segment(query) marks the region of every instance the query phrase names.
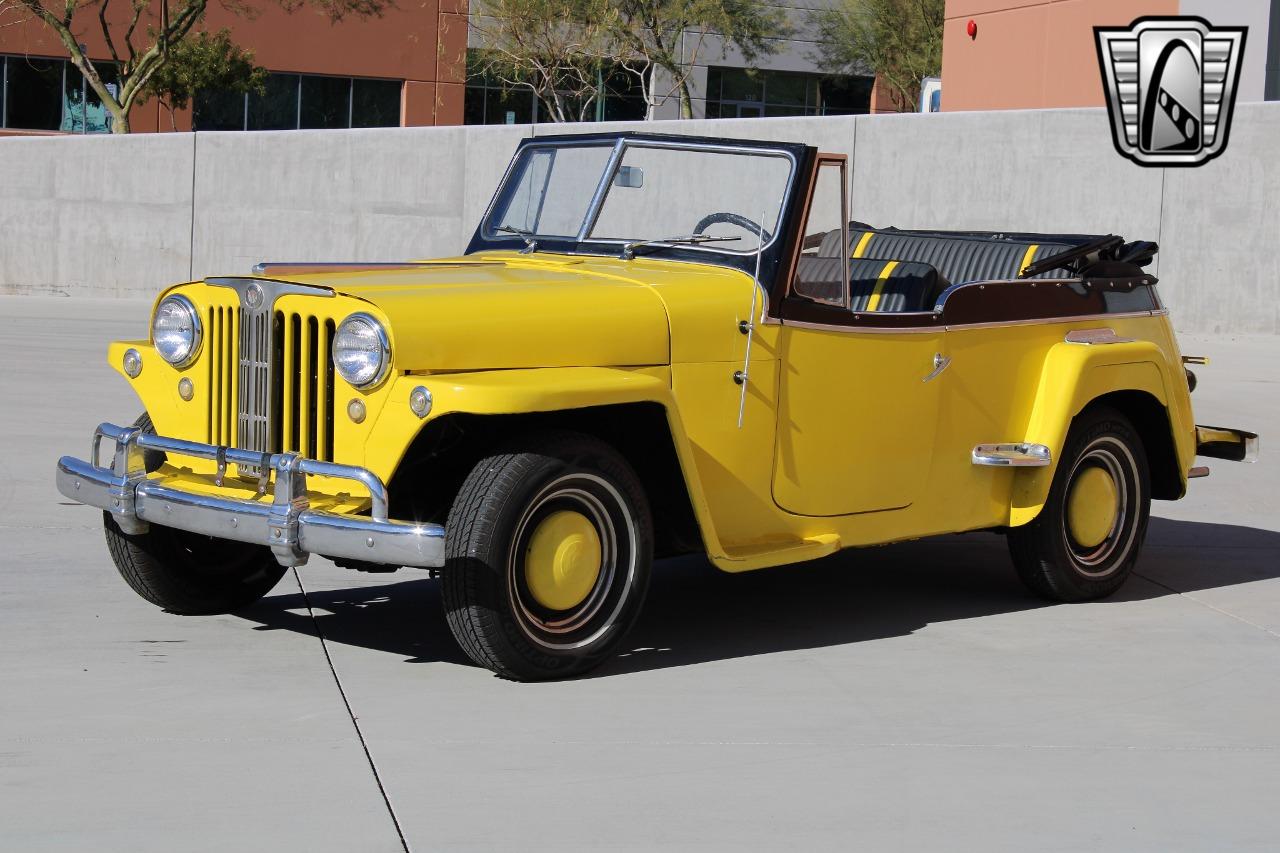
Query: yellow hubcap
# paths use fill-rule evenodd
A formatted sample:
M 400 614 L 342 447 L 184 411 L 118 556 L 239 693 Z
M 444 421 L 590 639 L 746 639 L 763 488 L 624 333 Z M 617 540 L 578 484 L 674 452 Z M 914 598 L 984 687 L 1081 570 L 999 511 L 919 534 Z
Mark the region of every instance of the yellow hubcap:
M 1092 548 L 1101 544 L 1111 532 L 1119 513 L 1119 497 L 1117 487 L 1111 475 L 1103 468 L 1091 467 L 1081 472 L 1072 484 L 1067 506 L 1067 523 L 1072 536 L 1081 546 Z
M 601 542 L 595 527 L 587 517 L 575 511 L 563 510 L 552 513 L 540 522 L 528 541 L 524 562 L 525 579 L 533 598 L 543 607 L 559 611 L 571 609 L 584 601 L 594 587 L 599 576 L 602 562 Z

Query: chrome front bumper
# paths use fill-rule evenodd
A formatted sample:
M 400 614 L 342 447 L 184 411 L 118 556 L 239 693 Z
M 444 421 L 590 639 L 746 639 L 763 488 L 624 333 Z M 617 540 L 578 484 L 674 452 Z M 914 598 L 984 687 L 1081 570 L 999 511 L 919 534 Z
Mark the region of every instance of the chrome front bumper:
M 444 565 L 444 526 L 387 519 L 388 492 L 381 480 L 368 469 L 307 459 L 293 453 L 266 454 L 146 434 L 136 428 L 102 424 L 95 430 L 89 462 L 65 455 L 58 461 L 56 477 L 59 492 L 72 500 L 108 511 L 126 534 L 146 533 L 151 523 L 196 533 L 270 547 L 281 566 L 304 565 L 310 554 L 389 565 L 432 568 Z M 214 460 L 217 464 L 219 484 L 229 463 L 259 470 L 258 493 L 264 495 L 274 472 L 274 496 L 271 502 L 190 493 L 147 478 L 144 464 L 146 450 Z M 373 500 L 369 518 L 309 509 L 306 484 L 307 474 L 361 482 L 369 491 Z M 116 443 L 111 467 L 98 465 L 101 440 L 105 437 Z

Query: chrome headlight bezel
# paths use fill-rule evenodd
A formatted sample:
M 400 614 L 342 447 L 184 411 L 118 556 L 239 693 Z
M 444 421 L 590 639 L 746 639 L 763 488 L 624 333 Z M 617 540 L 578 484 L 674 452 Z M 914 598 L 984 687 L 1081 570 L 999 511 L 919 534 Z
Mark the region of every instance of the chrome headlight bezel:
M 152 345 L 158 355 L 167 363 L 177 369 L 183 369 L 191 365 L 200 355 L 203 335 L 200 316 L 192 301 L 182 294 L 170 294 L 161 300 L 152 316 L 150 332 Z M 191 335 L 184 351 L 173 359 L 158 345 L 156 331 L 156 323 L 166 305 L 177 305 L 186 314 L 191 326 Z
M 359 390 L 368 391 L 380 385 L 389 373 L 391 362 L 391 350 L 389 338 L 384 326 L 377 318 L 365 312 L 357 312 L 347 316 L 335 328 L 332 359 L 336 373 L 351 386 Z M 357 322 L 368 325 L 374 333 L 376 339 L 379 362 L 375 375 L 361 382 L 356 381 L 344 368 L 340 352 L 339 343 L 345 326 Z

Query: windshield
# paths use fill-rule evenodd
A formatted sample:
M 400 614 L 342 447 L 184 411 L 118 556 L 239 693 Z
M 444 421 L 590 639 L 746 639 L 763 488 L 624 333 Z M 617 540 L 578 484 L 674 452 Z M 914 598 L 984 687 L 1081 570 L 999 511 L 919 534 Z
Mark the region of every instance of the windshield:
M 778 151 L 628 141 L 609 178 L 614 144 L 608 139 L 597 144 L 531 146 L 524 148 L 502 187 L 483 231 L 490 239 L 515 234 L 530 239 L 589 241 L 628 244 L 670 243 L 736 254 L 749 254 L 770 243 L 776 233 L 793 168 L 792 158 Z M 597 200 L 601 184 L 607 180 L 603 192 Z

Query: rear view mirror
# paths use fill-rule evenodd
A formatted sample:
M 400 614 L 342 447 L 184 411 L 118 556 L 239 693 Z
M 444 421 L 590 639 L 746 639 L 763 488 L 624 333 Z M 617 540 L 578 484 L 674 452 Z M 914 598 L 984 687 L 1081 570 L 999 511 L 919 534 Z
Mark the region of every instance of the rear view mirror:
M 629 166 L 623 165 L 619 169 L 613 181 L 614 185 L 622 187 L 635 188 L 639 188 L 643 186 L 644 178 L 644 172 L 642 168 L 635 166 Z

